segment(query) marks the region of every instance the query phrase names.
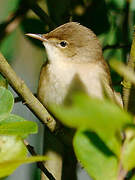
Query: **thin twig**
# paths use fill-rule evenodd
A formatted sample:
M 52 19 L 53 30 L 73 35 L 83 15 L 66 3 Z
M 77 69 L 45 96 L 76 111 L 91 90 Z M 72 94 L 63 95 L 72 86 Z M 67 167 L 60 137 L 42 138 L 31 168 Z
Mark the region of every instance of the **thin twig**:
M 30 90 L 22 80 L 17 76 L 15 72 L 8 63 L 5 59 L 3 55 L 0 52 L 0 71 L 3 75 L 9 82 L 10 84 L 19 95 L 22 96 L 25 102 L 25 103 L 29 108 L 29 109 L 33 111 L 46 126 L 53 132 L 55 130 L 56 126 L 56 122 L 53 118 L 48 112 L 45 108 L 40 102 L 32 93 Z
M 37 162 L 37 166 L 46 176 L 49 180 L 56 180 L 52 174 L 48 171 L 43 162 Z M 27 141 L 24 141 L 24 143 L 27 149 L 32 156 L 37 156 L 37 153 L 35 152 L 34 147 L 30 145 Z
M 47 14 L 37 3 L 33 3 L 29 5 L 31 6 L 30 7 L 33 12 L 38 16 L 39 16 L 39 18 L 44 22 L 42 23 L 46 23 L 49 27 L 51 31 L 53 28 L 54 30 L 55 26 L 53 22 L 49 16 Z
M 124 85 L 123 90 L 123 96 L 124 108 L 128 111 L 133 113 L 134 115 L 135 113 L 134 107 L 135 103 L 135 87 L 131 82 L 126 79 L 124 79 L 123 84 Z M 127 66 L 133 71 L 135 71 L 135 33 L 134 31 L 133 38 L 133 39 L 131 47 L 129 60 Z M 129 14 L 129 1 L 127 1 L 126 4 L 127 4 L 126 6 L 127 10 L 126 17 L 127 24 L 127 28 L 129 28 L 128 22 Z M 130 177 L 126 177 L 126 175 L 124 178 L 125 180 L 130 179 L 134 176 L 135 172 L 135 170 L 133 170 Z M 128 34 L 128 30 L 127 29 L 125 33 L 126 35 Z M 123 145 L 124 147 L 124 144 Z
M 135 113 L 134 107 L 135 103 L 135 88 L 134 84 L 133 86 L 131 82 L 126 79 L 124 79 L 123 84 L 124 85 L 123 90 L 123 94 L 124 108 L 133 113 L 134 115 Z M 135 33 L 134 31 L 132 44 L 131 48 L 129 60 L 127 65 L 130 69 L 131 68 L 132 71 L 135 71 Z

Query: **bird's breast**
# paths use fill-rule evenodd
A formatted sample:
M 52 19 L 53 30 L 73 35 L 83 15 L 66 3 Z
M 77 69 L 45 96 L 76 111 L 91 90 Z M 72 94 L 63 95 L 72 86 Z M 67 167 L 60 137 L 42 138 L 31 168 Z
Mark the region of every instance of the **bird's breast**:
M 71 96 L 69 95 L 72 93 L 72 89 L 75 91 L 82 89 L 88 94 L 95 97 L 102 98 L 102 89 L 100 81 L 101 75 L 105 73 L 100 71 L 103 69 L 94 64 L 81 64 L 65 63 L 61 63 L 59 64 L 49 64 L 46 66 L 42 68 L 40 78 L 38 92 L 38 96 L 39 98 L 46 107 L 49 103 L 53 103 L 60 104 L 63 102 L 67 95 Z

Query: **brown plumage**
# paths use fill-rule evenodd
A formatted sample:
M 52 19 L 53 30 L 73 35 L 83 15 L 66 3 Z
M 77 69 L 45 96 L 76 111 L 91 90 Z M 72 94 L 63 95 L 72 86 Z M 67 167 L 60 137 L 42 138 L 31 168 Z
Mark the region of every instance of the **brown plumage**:
M 111 99 L 120 101 L 119 97 L 115 93 L 112 88 L 110 74 L 108 66 L 105 61 L 103 57 L 102 50 L 100 43 L 95 34 L 89 29 L 75 22 L 70 22 L 60 26 L 52 31 L 46 34 L 40 35 L 42 34 L 26 34 L 32 37 L 43 41 L 44 46 L 45 46 L 48 58 L 48 62 L 43 67 L 41 71 L 38 92 L 38 97 L 47 108 L 50 103 L 54 103 L 59 104 L 63 103 L 68 94 L 69 97 L 71 92 L 71 88 L 76 89 L 72 86 L 80 87 L 81 91 L 83 89 L 87 94 L 94 97 L 103 98 L 103 86 L 107 93 Z
M 109 95 L 113 100 L 114 96 L 114 92 L 111 86 L 111 81 L 110 74 L 108 66 L 105 61 L 102 54 L 102 49 L 99 41 L 94 33 L 89 29 L 75 22 L 70 22 L 61 26 L 46 34 L 42 35 L 38 35 L 28 34 L 30 36 L 38 39 L 42 41 L 46 49 L 48 57 L 48 63 L 43 67 L 41 71 L 38 91 L 38 95 L 43 104 L 47 107 L 49 103 L 61 104 L 67 96 L 71 92 L 70 88 L 75 84 L 79 83 L 77 86 L 81 89 L 82 85 L 86 93 L 93 97 L 103 98 L 103 90 L 102 86 L 104 85 L 108 92 Z
M 89 29 L 77 23 L 73 22 L 69 22 L 59 27 L 48 33 L 43 35 L 37 34 L 27 34 L 30 36 L 37 39 L 41 40 L 45 46 L 48 58 L 48 62 L 43 66 L 41 71 L 38 90 L 38 96 L 41 102 L 48 108 L 50 103 L 62 104 L 69 99 L 73 92 L 82 91 L 93 97 L 96 97 L 102 99 L 104 96 L 104 90 L 107 91 L 108 96 L 115 101 L 115 93 L 112 88 L 110 74 L 109 69 L 103 57 L 102 50 L 100 43 L 95 34 Z M 52 170 L 53 173 L 58 172 L 58 168 L 61 167 L 62 161 L 56 159 L 57 165 L 54 170 Z M 56 179 L 59 180 L 61 179 L 61 175 L 55 175 Z M 49 165 L 52 168 L 52 164 Z
M 101 80 L 103 81 L 109 91 L 110 96 L 113 97 L 113 91 L 111 87 L 111 80 L 109 70 L 107 65 L 103 58 L 101 45 L 95 34 L 89 29 L 79 24 L 74 22 L 70 22 L 63 25 L 57 28 L 49 33 L 42 36 L 45 40 L 43 43 L 46 49 L 48 56 L 48 61 L 49 63 L 42 68 L 39 85 L 38 94 L 40 99 L 44 105 L 48 106 L 48 102 L 49 103 L 53 102 L 58 104 L 63 102 L 65 97 L 69 96 L 70 88 L 75 84 L 79 82 L 78 86 L 84 86 L 85 92 L 92 96 L 102 98 L 103 96 Z M 62 42 L 67 42 L 67 47 L 61 47 L 60 44 Z M 78 81 L 75 83 L 76 78 Z

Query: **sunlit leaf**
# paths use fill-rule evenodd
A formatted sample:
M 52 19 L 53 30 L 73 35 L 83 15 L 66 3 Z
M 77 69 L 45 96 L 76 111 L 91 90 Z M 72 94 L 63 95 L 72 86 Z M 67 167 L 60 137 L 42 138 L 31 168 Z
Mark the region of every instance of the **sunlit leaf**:
M 21 157 L 22 158 L 26 157 L 27 153 L 27 150 L 25 146 L 21 140 L 21 139 L 15 136 L 4 136 L 0 135 L 0 162 L 2 162 L 6 160 L 8 160 L 17 159 Z
M 6 134 L 4 135 L 25 135 L 30 134 L 37 133 L 37 124 L 34 122 L 28 121 L 24 121 L 22 122 L 17 122 L 3 123 L 1 124 L 0 122 L 0 134 L 2 135 Z
M 3 117 L 0 117 L 0 125 L 4 124 L 5 123 L 19 122 L 27 121 L 24 119 L 24 118 L 14 114 L 10 114 L 5 117 L 1 116 Z
M 131 180 L 135 180 L 135 175 L 130 179 Z
M 128 67 L 121 62 L 113 60 L 113 61 L 110 62 L 111 67 L 118 73 L 126 79 L 134 84 L 135 84 L 135 74 L 132 69 Z
M 57 118 L 66 125 L 70 127 L 75 128 L 81 129 L 82 128 L 91 130 L 97 133 L 100 137 L 107 145 L 118 157 L 120 153 L 121 142 L 120 131 L 128 124 L 132 123 L 132 116 L 116 105 L 112 103 L 107 100 L 104 100 L 94 99 L 82 94 L 74 96 L 73 100 L 73 104 L 69 106 L 51 106 L 52 111 L 54 114 L 56 118 Z
M 25 163 L 31 163 L 39 161 L 45 161 L 47 158 L 44 156 L 33 156 L 31 157 L 20 158 L 13 160 L 11 160 L 0 163 L 0 177 L 8 176 L 8 175 L 12 174 L 15 169 L 19 166 Z
M 3 116 L 9 114 L 12 110 L 14 102 L 14 99 L 12 93 L 8 90 L 6 88 L 0 87 L 0 116 Z
M 94 133 L 89 131 L 79 131 L 81 132 L 77 132 L 75 136 L 73 141 L 75 153 L 78 159 L 83 166 L 91 177 L 94 179 L 99 180 L 116 180 L 117 175 L 118 171 L 118 161 L 116 157 L 113 153 L 113 152 L 109 150 L 105 143 Z
M 130 170 L 135 167 L 135 138 L 133 138 L 133 139 L 125 141 L 123 148 L 122 157 L 122 161 L 123 165 L 126 170 Z
M 73 100 L 73 104 L 69 106 L 52 106 L 51 108 L 56 117 L 61 120 L 64 124 L 74 128 L 85 128 L 97 131 L 103 131 L 108 133 L 109 134 L 113 133 L 118 130 L 119 130 L 125 125 L 129 123 L 132 123 L 132 116 L 116 105 L 112 103 L 107 100 L 103 100 L 91 98 L 86 95 L 82 94 L 79 94 L 74 96 Z

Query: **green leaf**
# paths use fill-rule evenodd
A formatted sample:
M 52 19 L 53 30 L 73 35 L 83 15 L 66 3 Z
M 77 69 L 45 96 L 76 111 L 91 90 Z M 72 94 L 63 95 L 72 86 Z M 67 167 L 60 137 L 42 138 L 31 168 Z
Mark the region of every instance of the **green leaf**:
M 88 131 L 80 131 L 78 132 L 77 132 L 73 140 L 73 142 L 75 153 L 80 162 L 86 170 L 91 177 L 96 180 L 116 180 L 116 179 L 118 172 L 118 162 L 116 157 L 113 153 L 113 152 L 108 149 L 108 148 L 104 143 L 95 133 Z
M 29 158 L 25 156 L 27 156 L 27 150 L 25 146 L 21 140 L 18 137 L 14 136 L 0 136 L 0 178 L 6 176 L 10 175 L 17 167 L 24 163 L 30 163 L 38 161 L 42 161 L 48 159 L 44 156 L 40 156 L 32 157 Z
M 135 1 L 130 1 L 130 8 L 133 12 L 134 14 L 135 8 Z
M 122 157 L 122 163 L 124 168 L 129 171 L 130 170 L 135 167 L 135 138 L 133 138 L 133 139 L 125 141 L 123 148 Z
M 10 91 L 3 87 L 0 87 L 0 116 L 4 116 L 10 113 L 12 110 L 14 102 L 14 99 L 12 93 Z
M 116 131 L 121 130 L 122 127 L 129 123 L 132 123 L 132 116 L 118 106 L 107 100 L 102 100 L 88 97 L 87 95 L 82 94 L 78 94 L 73 97 L 73 104 L 69 106 L 59 106 L 55 105 L 50 107 L 56 117 L 66 125 L 70 127 L 77 128 L 84 128 L 93 130 L 97 132 L 100 131 L 110 134 L 114 134 Z
M 0 163 L 0 177 L 4 177 L 9 175 L 12 174 L 15 169 L 19 166 L 25 163 L 31 163 L 39 161 L 45 161 L 47 158 L 44 156 L 31 156 L 33 157 L 18 158 L 20 159 L 11 160 Z
M 135 175 L 130 179 L 131 180 L 135 180 Z
M 116 157 L 119 157 L 121 152 L 121 145 L 122 143 L 120 137 L 116 137 L 118 136 L 115 134 L 113 136 L 109 134 L 102 132 L 97 132 L 97 135 L 103 140 L 106 145 L 106 147 L 107 145 L 109 149 L 116 155 L 118 156 Z
M 124 8 L 126 2 L 122 0 L 111 0 L 112 4 L 116 4 L 114 5 L 118 8 Z
M 9 114 L 9 115 L 5 117 L 1 116 L 3 117 L 0 117 L 0 125 L 4 124 L 5 123 L 19 122 L 27 121 L 24 119 L 24 118 L 14 114 Z
M 8 36 L 5 36 L 4 35 L 5 27 L 4 29 L 5 25 L 3 24 L 7 23 L 7 20 L 13 16 L 14 16 L 14 12 L 16 12 L 20 3 L 21 0 L 16 0 L 12 1 L 12 3 L 10 3 L 11 1 L 10 0 L 2 1 L 4 0 L 0 1 L 0 13 L 1 11 L 0 20 L 0 33 L 2 36 L 2 37 L 4 36 L 2 43 L 0 43 L 0 50 L 5 56 L 8 60 L 8 62 L 15 59 L 14 57 L 13 59 L 13 57 L 16 52 L 16 45 L 19 38 L 18 37 L 18 33 L 15 32 L 17 32 L 16 29 L 10 33 L 9 32 Z M 11 48 L 6 48 L 9 47 Z
M 28 121 L 25 121 L 21 122 L 16 122 L 4 123 L 0 124 L 0 134 L 5 135 L 25 135 L 30 134 L 37 133 L 37 124 L 34 122 Z
M 17 32 L 18 30 L 19 29 L 15 29 L 13 32 L 4 38 L 3 43 L 0 44 L 0 50 L 3 55 L 4 53 L 4 55 L 8 61 L 9 62 L 13 61 L 14 59 L 14 58 L 16 51 L 16 45 L 18 42 L 18 38 L 19 40 L 18 36 L 19 36 Z M 0 28 L 1 30 L 1 25 Z M 6 48 L 9 47 L 11 48 Z
M 21 157 L 21 158 L 26 157 L 27 153 L 27 150 L 25 146 L 21 140 L 21 139 L 15 136 L 4 136 L 0 135 L 0 163 L 2 163 L 4 161 L 8 160 L 17 159 Z
M 110 61 L 110 64 L 113 69 L 122 76 L 126 79 L 134 84 L 135 84 L 135 72 L 134 74 L 133 69 L 130 68 L 125 65 L 124 64 L 124 63 L 118 61 L 112 60 L 114 61 Z
M 14 12 L 15 10 L 16 12 L 16 8 L 17 9 L 20 2 L 20 0 L 15 0 L 10 4 L 11 0 L 10 2 L 10 0 L 5 0 L 7 1 L 1 1 L 0 12 L 1 12 L 0 21 L 5 21 L 5 20 L 9 15 L 9 14 Z M 7 5 L 9 4 L 11 5 L 9 6 Z
M 72 128 L 82 129 L 88 129 L 93 131 L 97 133 L 100 137 L 113 152 L 119 157 L 120 153 L 121 143 L 120 131 L 128 124 L 132 123 L 132 116 L 116 105 L 111 102 L 107 100 L 103 100 L 95 99 L 89 97 L 83 94 L 79 94 L 74 96 L 73 100 L 73 104 L 69 106 L 59 106 L 55 105 L 50 107 L 55 117 L 57 118 L 66 125 Z

